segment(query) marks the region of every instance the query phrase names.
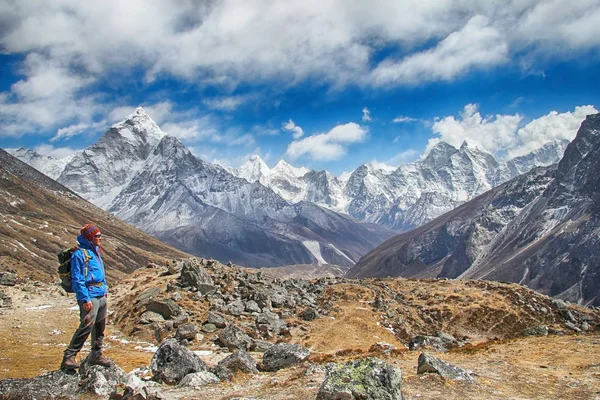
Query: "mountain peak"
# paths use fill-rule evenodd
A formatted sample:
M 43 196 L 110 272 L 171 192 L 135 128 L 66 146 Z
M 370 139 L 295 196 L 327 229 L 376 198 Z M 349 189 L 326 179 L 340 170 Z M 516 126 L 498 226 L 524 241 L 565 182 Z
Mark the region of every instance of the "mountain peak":
M 271 170 L 269 168 L 259 155 L 252 155 L 244 164 L 237 169 L 237 176 L 245 179 L 251 182 L 259 181 L 263 177 L 269 175 Z
M 441 141 L 436 144 L 432 148 L 427 156 L 423 161 L 423 164 L 436 168 L 446 165 L 450 161 L 450 157 L 459 151 L 454 147 L 448 143 L 443 141 Z
M 302 167 L 295 167 L 282 159 L 274 166 L 273 171 L 280 173 L 285 174 L 289 176 L 293 176 L 299 178 L 303 176 L 310 171 L 308 168 Z
M 134 112 L 128 115 L 125 119 L 114 125 L 110 128 L 116 129 L 123 138 L 130 142 L 136 143 L 140 141 L 155 145 L 167 134 L 160 129 L 158 125 L 154 122 L 142 107 L 137 107 Z

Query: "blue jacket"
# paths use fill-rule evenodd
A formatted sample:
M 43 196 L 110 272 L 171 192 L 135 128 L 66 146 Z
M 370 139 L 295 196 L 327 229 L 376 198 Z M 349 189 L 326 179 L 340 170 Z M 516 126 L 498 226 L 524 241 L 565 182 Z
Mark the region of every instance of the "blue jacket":
M 104 264 L 97 247 L 95 247 L 91 241 L 86 239 L 85 240 L 80 234 L 77 238 L 79 249 L 72 254 L 71 261 L 71 272 L 72 286 L 78 301 L 89 302 L 91 298 L 100 297 L 106 295 L 108 289 L 105 272 Z M 89 258 L 87 265 L 87 277 L 85 271 L 86 270 L 85 255 L 81 249 L 86 249 Z

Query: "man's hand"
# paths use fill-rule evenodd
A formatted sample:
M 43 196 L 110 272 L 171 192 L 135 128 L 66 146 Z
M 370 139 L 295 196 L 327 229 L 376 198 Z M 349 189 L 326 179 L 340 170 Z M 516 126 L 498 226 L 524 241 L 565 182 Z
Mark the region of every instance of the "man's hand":
M 83 306 L 84 311 L 88 312 L 91 311 L 93 306 L 91 301 L 84 303 Z

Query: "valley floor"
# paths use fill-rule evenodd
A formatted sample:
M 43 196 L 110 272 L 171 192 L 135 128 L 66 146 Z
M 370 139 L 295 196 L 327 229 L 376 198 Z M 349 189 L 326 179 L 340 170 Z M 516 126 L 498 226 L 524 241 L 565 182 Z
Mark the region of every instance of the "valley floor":
M 600 399 L 600 331 L 587 334 L 523 338 L 498 341 L 463 348 L 444 353 L 435 353 L 435 356 L 476 374 L 477 384 L 450 381 L 433 374 L 416 375 L 418 351 L 403 351 L 391 356 L 379 356 L 403 371 L 403 392 L 406 399 Z M 77 312 L 73 295 L 66 297 L 55 287 L 28 285 L 0 288 L 12 301 L 11 308 L 0 308 L 0 378 L 33 377 L 58 368 L 65 347 L 77 323 Z M 311 399 L 315 397 L 324 376 L 322 369 L 303 366 L 272 373 L 261 373 L 255 377 L 239 376 L 232 382 L 207 386 L 200 391 L 170 389 L 166 392 L 173 398 L 190 399 L 229 399 L 239 396 L 261 399 Z M 149 365 L 154 350 L 153 344 L 128 342 L 111 324 L 108 329 L 106 354 L 127 372 Z M 321 354 L 313 360 L 324 366 L 325 360 L 341 361 L 353 358 L 370 356 L 365 350 L 348 351 L 326 356 Z M 227 355 L 216 347 L 207 347 L 200 357 L 210 365 Z M 254 358 L 261 360 L 260 353 L 255 353 Z

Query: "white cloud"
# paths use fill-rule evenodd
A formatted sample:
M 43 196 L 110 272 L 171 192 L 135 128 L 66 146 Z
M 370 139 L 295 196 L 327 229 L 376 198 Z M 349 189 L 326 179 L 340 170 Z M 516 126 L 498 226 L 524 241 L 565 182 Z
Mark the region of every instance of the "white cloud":
M 58 129 L 56 135 L 50 139 L 50 142 L 54 142 L 58 140 L 62 140 L 69 139 L 73 137 L 81 134 L 87 131 L 94 129 L 102 129 L 106 127 L 105 120 L 100 122 L 89 124 L 81 123 L 70 125 L 66 127 Z
M 372 73 L 372 79 L 375 85 L 381 86 L 393 83 L 414 85 L 428 81 L 450 80 L 474 68 L 480 68 L 492 66 L 506 62 L 508 54 L 508 46 L 504 38 L 497 28 L 491 25 L 488 18 L 480 16 L 475 16 L 459 31 L 451 33 L 434 48 L 410 55 L 398 62 L 391 59 L 383 60 Z
M 42 155 L 47 156 L 58 158 L 69 156 L 77 152 L 78 151 L 68 147 L 55 147 L 51 145 L 43 144 L 41 145 L 35 146 L 33 150 Z
M 176 137 L 183 141 L 199 141 L 206 140 L 219 141 L 220 136 L 218 126 L 216 122 L 212 116 L 208 115 L 200 118 L 186 120 L 175 122 L 167 122 L 162 125 L 161 129 L 168 134 Z
M 537 71 L 544 68 L 543 60 L 573 58 L 580 52 L 600 49 L 600 3 L 596 0 L 564 0 L 496 2 L 400 1 L 377 0 L 352 2 L 337 0 L 298 2 L 225 0 L 216 2 L 163 0 L 92 1 L 69 0 L 0 2 L 0 49 L 25 60 L 14 74 L 24 76 L 0 97 L 0 134 L 13 136 L 92 121 L 100 115 L 105 115 L 114 104 L 104 105 L 107 98 L 114 99 L 114 92 L 90 97 L 89 90 L 99 83 L 109 82 L 119 91 L 141 71 L 147 83 L 162 79 L 173 80 L 200 87 L 215 86 L 229 93 L 246 83 L 275 83 L 287 88 L 307 80 L 339 87 L 356 84 L 389 87 L 455 79 L 474 69 L 483 69 L 511 62 Z M 206 105 L 226 111 L 235 109 L 248 100 L 232 96 L 206 100 Z M 390 49 L 391 56 L 373 68 L 382 48 Z
M 318 134 L 307 137 L 301 140 L 290 143 L 285 154 L 294 160 L 302 156 L 306 155 L 315 160 L 327 161 L 340 159 L 346 152 L 347 145 L 365 140 L 367 135 L 368 130 L 355 123 L 350 123 L 342 125 L 338 125 L 326 133 Z
M 225 111 L 233 111 L 243 104 L 249 101 L 253 97 L 248 95 L 236 95 L 238 96 L 222 97 L 202 100 L 204 104 L 209 108 L 216 110 Z
M 399 165 L 414 161 L 418 158 L 419 154 L 418 150 L 411 149 L 398 153 L 387 161 L 387 164 L 394 166 L 399 166 Z
M 553 111 L 546 115 L 532 121 L 517 131 L 517 135 L 520 142 L 519 146 L 513 149 L 509 150 L 509 156 L 513 157 L 526 154 L 540 147 L 549 141 L 565 139 L 570 141 L 574 139 L 581 123 L 587 115 L 599 113 L 594 106 L 588 105 L 586 106 L 577 106 L 573 112 L 560 113 Z
M 485 150 L 501 158 L 505 156 L 512 157 L 525 154 L 553 140 L 560 139 L 572 140 L 586 115 L 593 114 L 599 112 L 592 106 L 577 106 L 573 112 L 560 113 L 553 111 L 546 115 L 533 120 L 524 126 L 519 127 L 524 117 L 518 114 L 512 115 L 498 115 L 482 117 L 478 110 L 478 106 L 474 104 L 466 104 L 458 119 L 453 116 L 448 116 L 437 120 L 433 123 L 432 130 L 437 136 L 429 140 L 424 155 L 428 154 L 432 147 L 440 141 L 444 141 L 458 148 L 465 141 L 479 146 Z
M 415 122 L 418 120 L 416 119 L 411 117 L 403 116 L 399 116 L 395 118 L 394 118 L 392 122 L 395 123 L 406 123 Z
M 370 112 L 368 108 L 366 107 L 364 107 L 362 111 L 362 120 L 365 121 L 371 121 L 372 119 L 370 115 Z
M 289 132 L 293 132 L 293 137 L 294 139 L 298 139 L 303 136 L 304 132 L 302 128 L 298 126 L 291 119 L 286 123 L 282 123 L 282 129 Z

